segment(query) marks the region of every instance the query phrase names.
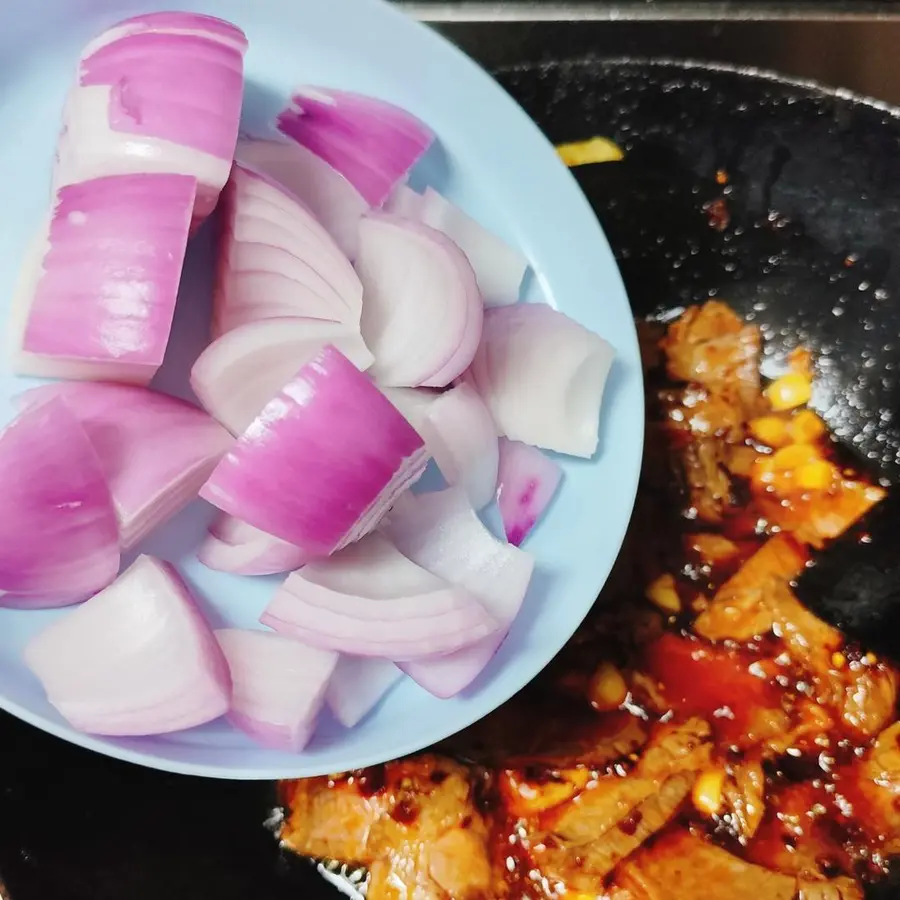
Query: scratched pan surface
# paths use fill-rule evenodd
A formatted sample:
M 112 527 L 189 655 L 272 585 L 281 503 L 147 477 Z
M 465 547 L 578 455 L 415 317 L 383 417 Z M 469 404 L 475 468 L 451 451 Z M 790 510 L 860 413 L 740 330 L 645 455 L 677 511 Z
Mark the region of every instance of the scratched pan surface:
M 900 123 L 891 112 L 814 90 L 733 72 L 640 64 L 607 64 L 596 61 L 507 70 L 497 76 L 557 142 L 607 134 L 627 149 L 625 162 L 582 168 L 578 173 L 617 255 L 635 311 L 643 316 L 718 295 L 764 327 L 771 367 L 798 342 L 815 350 L 822 368 L 816 404 L 835 427 L 890 478 L 900 477 L 900 259 Z M 86 753 L 4 716 L 0 720 L 0 874 L 11 900 L 196 900 L 208 897 L 218 900 L 324 900 L 339 896 L 306 864 L 283 857 L 263 824 L 275 799 L 272 785 L 191 779 L 138 768 Z M 900 882 L 873 890 L 871 898 L 897 897 Z

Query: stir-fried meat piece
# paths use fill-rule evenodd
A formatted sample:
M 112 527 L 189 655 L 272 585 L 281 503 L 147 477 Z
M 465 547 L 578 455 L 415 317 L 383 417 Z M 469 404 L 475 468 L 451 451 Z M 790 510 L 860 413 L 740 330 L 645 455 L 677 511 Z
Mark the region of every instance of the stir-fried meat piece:
M 673 900 L 677 898 L 700 898 L 710 900 L 796 900 L 797 879 L 748 863 L 686 831 L 680 831 L 666 835 L 652 845 L 642 850 L 620 867 L 615 880 L 616 888 L 610 891 L 611 900 Z
M 726 396 L 734 394 L 750 416 L 760 394 L 759 354 L 761 341 L 759 329 L 755 326 L 745 325 L 737 315 L 723 303 L 712 301 L 701 306 L 689 309 L 671 326 L 661 344 L 667 359 L 667 371 L 674 380 L 699 384 Z
M 739 443 L 744 439 L 746 421 L 760 403 L 760 385 L 758 363 L 760 348 L 759 329 L 746 325 L 724 304 L 712 302 L 687 311 L 671 326 L 660 344 L 666 356 L 668 374 L 674 379 L 691 383 L 684 391 L 664 394 L 661 399 L 668 425 L 673 432 L 682 433 L 680 461 L 693 506 L 699 519 L 712 523 L 721 523 L 724 510 L 731 502 L 732 486 L 728 473 L 729 443 Z
M 681 460 L 684 476 L 689 490 L 692 506 L 701 520 L 712 523 L 722 522 L 725 507 L 730 503 L 731 493 L 731 483 L 725 468 L 725 456 L 723 446 L 720 442 L 713 440 L 696 440 L 686 444 Z
M 575 891 L 592 891 L 624 859 L 636 850 L 650 837 L 669 823 L 689 794 L 695 778 L 694 774 L 682 773 L 666 779 L 660 784 L 655 781 L 647 781 L 640 785 L 643 798 L 637 803 L 633 802 L 639 779 L 626 790 L 624 785 L 609 785 L 589 791 L 581 796 L 582 808 L 570 812 L 566 820 L 559 823 L 550 838 L 557 844 L 535 854 L 535 861 L 550 878 L 559 880 Z M 589 809 L 596 802 L 600 809 Z
M 861 765 L 854 767 L 844 775 L 838 785 L 845 811 L 850 813 L 857 812 L 870 836 L 882 838 L 885 853 L 900 853 L 900 722 L 896 722 L 880 734 Z
M 900 725 L 897 719 L 898 670 L 853 644 L 802 606 L 790 587 L 815 548 L 843 531 L 885 493 L 843 463 L 821 420 L 801 403 L 810 392 L 812 370 L 808 354 L 791 354 L 789 375 L 760 392 L 758 332 L 716 301 L 688 311 L 668 327 L 657 323 L 640 328 L 648 397 L 647 446 L 632 524 L 601 597 L 583 625 L 540 677 L 495 713 L 441 744 L 437 751 L 360 773 L 287 785 L 284 842 L 301 853 L 365 865 L 369 869 L 368 900 L 587 900 L 862 900 L 861 878 L 883 875 L 891 855 L 900 853 Z
M 700 898 L 704 900 L 863 900 L 863 892 L 855 882 L 848 878 L 818 881 L 777 873 L 745 861 L 687 831 L 671 832 L 640 851 L 622 865 L 616 875 L 615 886 L 609 893 L 610 900 L 673 900 L 677 898 Z
M 849 663 L 840 651 L 844 640 L 839 631 L 821 620 L 800 604 L 787 585 L 790 579 L 797 576 L 805 565 L 806 555 L 791 537 L 779 533 L 770 539 L 719 589 L 710 605 L 694 622 L 694 632 L 717 642 L 726 639 L 746 641 L 774 632 L 794 661 L 815 677 L 817 702 L 833 710 L 847 729 L 866 737 L 876 734 L 894 714 L 897 686 L 895 672 L 856 661 Z
M 326 777 L 289 783 L 290 796 L 286 798 L 290 814 L 282 830 L 282 841 L 293 850 L 306 856 L 331 858 L 367 865 L 370 873 L 368 900 L 492 900 L 491 871 L 486 821 L 473 802 L 473 772 L 448 759 L 434 756 L 423 756 L 416 759 L 387 764 L 378 781 L 372 782 L 373 775 L 355 776 L 337 782 Z
M 711 734 L 708 724 L 695 718 L 682 725 L 660 729 L 643 753 L 633 773 L 624 777 L 611 775 L 599 779 L 553 815 L 546 824 L 547 830 L 531 837 L 532 844 L 539 840 L 540 851 L 535 851 L 535 861 L 547 875 L 577 890 L 589 890 L 613 870 L 617 864 L 668 824 L 686 799 L 699 773 L 709 763 Z
M 541 705 L 542 714 L 539 723 L 534 719 L 535 700 L 525 691 L 522 696 L 512 699 L 506 708 L 484 719 L 444 742 L 441 749 L 482 764 L 502 765 L 508 769 L 526 766 L 542 766 L 548 768 L 567 768 L 580 765 L 600 769 L 640 749 L 647 741 L 649 729 L 645 723 L 629 715 L 587 718 L 578 714 L 584 706 L 583 694 L 576 700 L 558 697 L 554 708 Z
M 762 821 L 765 810 L 765 778 L 761 762 L 757 760 L 747 760 L 731 767 L 723 788 L 725 809 L 730 818 L 731 829 L 740 842 L 745 843 L 755 835 Z
M 863 900 L 864 894 L 858 883 L 853 879 L 846 877 L 839 877 L 835 879 L 824 881 L 818 881 L 798 879 L 796 900 Z

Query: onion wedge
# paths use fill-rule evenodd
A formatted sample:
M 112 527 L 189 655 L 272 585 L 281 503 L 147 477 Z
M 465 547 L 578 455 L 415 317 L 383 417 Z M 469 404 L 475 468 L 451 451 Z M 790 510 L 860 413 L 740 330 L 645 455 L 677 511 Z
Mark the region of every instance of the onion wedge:
M 464 252 L 474 271 L 485 307 L 503 306 L 517 302 L 528 263 L 524 256 L 430 187 L 425 188 L 424 194 L 419 194 L 404 184 L 400 184 L 394 190 L 384 207 L 386 211 L 418 221 L 445 234 Z
M 74 184 L 103 176 L 148 173 L 189 175 L 197 181 L 195 223 L 203 220 L 213 209 L 230 170 L 237 138 L 243 91 L 243 57 L 248 44 L 240 29 L 220 19 L 189 13 L 168 12 L 137 17 L 115 25 L 90 43 L 82 53 L 77 82 L 70 91 L 65 106 L 55 172 L 55 186 Z
M 256 576 L 281 573 L 297 569 L 307 561 L 302 549 L 226 514 L 220 514 L 211 525 L 208 536 L 203 542 L 198 552 L 198 559 L 209 568 L 241 575 Z
M 381 529 L 405 556 L 447 581 L 464 587 L 476 597 L 494 618 L 504 625 L 500 632 L 463 650 L 435 659 L 402 664 L 401 668 L 426 690 L 441 698 L 452 696 L 467 687 L 490 661 L 521 606 L 531 579 L 534 563 L 530 555 L 493 537 L 484 526 L 467 501 L 464 491 L 457 487 L 437 492 L 402 496 L 382 524 Z
M 605 384 L 614 356 L 614 350 L 605 340 L 548 305 L 523 303 L 486 312 L 482 339 L 466 378 L 475 386 L 490 409 L 501 435 L 539 447 L 585 458 L 595 454 L 598 441 L 598 420 Z
M 222 223 L 213 310 L 214 334 L 221 334 L 246 323 L 272 317 L 300 316 L 339 321 L 358 327 L 361 309 L 362 286 L 349 261 L 322 225 L 291 193 L 268 177 L 236 162 L 222 197 Z
M 497 632 L 499 625 L 467 590 L 453 586 L 408 560 L 382 535 L 373 533 L 323 561 L 311 563 L 288 577 L 259 618 L 263 624 L 312 646 L 356 655 L 386 658 L 398 661 L 451 653 Z
M 337 720 L 347 728 L 353 727 L 369 714 L 402 676 L 402 672 L 393 662 L 382 659 L 341 655 L 326 690 L 326 703 Z
M 242 433 L 283 385 L 327 344 L 332 345 L 350 360 L 361 372 L 372 366 L 373 358 L 358 332 L 337 322 L 297 317 L 265 319 L 240 326 L 224 334 L 206 348 L 194 364 L 191 373 L 191 384 L 197 397 L 208 411 L 234 434 Z
M 501 438 L 499 442 L 499 473 L 497 485 L 497 500 L 508 542 L 518 547 L 540 518 L 553 497 L 561 481 L 562 472 L 559 466 L 538 449 L 523 443 Z
M 24 661 L 41 682 L 52 705 L 76 728 L 84 732 L 114 736 L 162 734 L 199 725 L 223 715 L 229 708 L 231 687 L 226 660 L 187 587 L 172 566 L 148 556 L 141 556 L 112 584 L 35 636 L 25 648 Z
M 494 499 L 497 482 L 499 458 L 497 431 L 491 414 L 475 389 L 470 384 L 462 383 L 439 395 L 430 404 L 417 429 L 424 439 L 427 447 L 448 485 L 460 485 L 464 490 L 473 509 L 480 510 Z
M 372 531 L 399 495 L 422 475 L 428 459 L 422 439 L 372 382 L 336 349 L 328 345 L 309 361 L 264 409 L 227 453 L 199 493 L 216 507 L 302 549 L 309 559 L 326 556 Z
M 444 387 L 460 375 L 471 362 L 481 336 L 483 307 L 472 268 L 459 248 L 441 233 L 415 222 L 386 214 L 369 214 L 360 223 L 357 265 L 365 296 L 361 324 L 362 334 L 376 358 L 372 371 L 379 383 L 390 386 L 409 386 Z
M 49 398 L 59 398 L 80 422 L 97 455 L 111 493 L 118 520 L 122 548 L 127 551 L 192 501 L 230 444 L 229 434 L 202 410 L 182 400 L 141 387 L 103 383 L 62 383 L 43 386 L 20 394 L 14 401 L 22 408 L 28 408 Z
M 227 717 L 235 726 L 263 745 L 291 752 L 299 752 L 308 742 L 314 730 L 319 711 L 323 705 L 326 687 L 338 660 L 337 654 L 311 648 L 279 635 L 261 631 L 237 629 L 224 629 L 214 632 L 229 665 L 233 686 L 231 706 Z
M 101 463 L 82 425 L 62 401 L 51 397 L 23 411 L 0 435 L 0 477 L 4 486 L 0 524 L 0 606 L 27 607 L 52 607 L 79 602 L 114 581 L 120 562 L 118 525 Z
M 88 380 L 120 381 L 147 384 L 161 365 L 168 341 L 187 242 L 197 181 L 184 175 L 139 174 L 95 179 L 59 189 L 49 223 L 36 245 L 40 249 L 26 257 L 13 303 L 22 324 L 15 367 L 20 374 Z
M 397 184 L 402 181 L 435 139 L 433 132 L 409 112 L 382 100 L 350 92 L 318 87 L 299 88 L 292 98 L 292 107 L 278 115 L 277 126 L 279 131 L 313 153 L 345 177 L 372 207 L 380 207 Z
M 237 143 L 236 160 L 267 175 L 297 197 L 312 213 L 333 238 L 344 254 L 351 260 L 356 259 L 359 222 L 370 206 L 353 185 L 341 174 L 309 150 L 292 141 L 243 138 Z

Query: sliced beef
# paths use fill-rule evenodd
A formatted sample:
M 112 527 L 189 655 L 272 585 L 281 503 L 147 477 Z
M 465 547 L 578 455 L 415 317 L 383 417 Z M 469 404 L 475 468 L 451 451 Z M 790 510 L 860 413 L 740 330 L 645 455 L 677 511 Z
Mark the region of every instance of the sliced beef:
M 531 845 L 543 848 L 534 852 L 534 860 L 544 875 L 565 884 L 574 890 L 592 891 L 624 859 L 670 822 L 688 796 L 700 770 L 710 763 L 710 728 L 703 720 L 693 719 L 681 725 L 661 728 L 643 753 L 633 772 L 625 776 L 611 775 L 600 779 L 563 807 L 530 838 Z
M 557 825 L 553 835 L 555 845 L 534 856 L 544 874 L 565 884 L 570 890 L 587 892 L 594 891 L 619 863 L 640 847 L 645 841 L 670 822 L 688 796 L 696 777 L 695 773 L 683 772 L 661 781 L 626 778 L 623 784 L 586 792 L 581 798 L 584 802 L 580 805 L 573 804 L 566 817 Z M 633 802 L 640 795 L 640 802 Z
M 668 330 L 660 345 L 666 357 L 668 374 L 673 380 L 700 384 L 724 396 L 735 395 L 741 405 L 749 412 L 755 408 L 760 396 L 759 362 L 761 342 L 759 327 L 744 324 L 740 318 L 723 303 L 711 301 L 701 306 L 689 308 Z
M 624 863 L 616 873 L 614 890 L 610 891 L 611 900 L 669 900 L 695 898 L 706 900 L 796 900 L 797 884 L 793 877 L 776 873 L 744 861 L 726 851 L 686 831 L 677 831 L 663 837 Z
M 289 811 L 282 829 L 282 842 L 301 855 L 363 864 L 369 868 L 368 900 L 492 900 L 494 894 L 488 823 L 474 801 L 474 772 L 446 758 L 424 754 L 416 759 L 386 764 L 382 771 L 368 769 L 361 784 L 359 775 L 338 779 L 318 778 L 289 783 L 285 797 Z

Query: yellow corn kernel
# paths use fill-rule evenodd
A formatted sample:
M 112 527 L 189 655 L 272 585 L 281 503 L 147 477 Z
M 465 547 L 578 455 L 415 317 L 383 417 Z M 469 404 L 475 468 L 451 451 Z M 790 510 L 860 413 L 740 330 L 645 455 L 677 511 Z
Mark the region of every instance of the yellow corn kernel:
M 847 663 L 846 657 L 841 651 L 835 651 L 831 657 L 832 666 L 836 669 L 842 669 Z
M 826 426 L 816 413 L 808 409 L 804 409 L 797 412 L 790 420 L 787 425 L 787 429 L 792 442 L 802 444 L 813 443 L 824 435 L 826 431 Z
M 675 580 L 671 574 L 663 574 L 653 581 L 645 591 L 646 598 L 663 612 L 674 615 L 680 612 L 682 607 L 681 601 L 676 589 Z
M 864 655 L 862 659 L 865 664 L 870 667 L 876 665 L 877 661 L 877 657 L 873 653 L 869 652 Z
M 692 801 L 698 811 L 707 816 L 714 816 L 721 810 L 723 803 L 723 793 L 725 778 L 725 772 L 720 769 L 703 771 L 697 779 L 692 790 Z
M 611 711 L 617 709 L 626 700 L 628 693 L 628 686 L 621 672 L 611 663 L 603 662 L 597 668 L 592 676 L 588 691 L 588 698 L 592 706 L 599 711 Z
M 829 462 L 825 460 L 818 460 L 798 466 L 794 473 L 795 482 L 798 488 L 809 491 L 826 490 L 832 486 L 836 473 L 835 467 Z
M 776 451 L 771 458 L 772 467 L 777 470 L 784 471 L 790 471 L 819 461 L 820 457 L 817 451 L 813 446 L 805 444 L 793 444 Z
M 618 161 L 624 159 L 624 152 L 612 141 L 603 137 L 595 137 L 589 140 L 558 145 L 557 151 L 563 162 L 569 167 L 573 167 L 587 164 Z
M 812 386 L 810 377 L 806 373 L 794 371 L 780 377 L 771 383 L 764 392 L 774 411 L 782 411 L 795 408 L 807 404 L 811 398 Z
M 749 429 L 752 436 L 761 443 L 774 448 L 781 447 L 791 442 L 791 437 L 788 430 L 788 425 L 780 416 L 768 415 L 752 419 L 749 423 Z

